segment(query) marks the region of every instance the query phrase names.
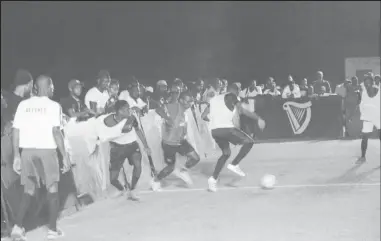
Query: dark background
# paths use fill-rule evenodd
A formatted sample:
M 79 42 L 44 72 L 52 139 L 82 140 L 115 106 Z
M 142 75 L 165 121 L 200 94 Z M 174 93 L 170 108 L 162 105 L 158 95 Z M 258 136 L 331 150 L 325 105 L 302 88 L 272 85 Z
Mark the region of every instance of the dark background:
M 304 77 L 313 78 L 316 70 L 323 70 L 327 79 L 335 83 L 341 82 L 345 77 L 343 60 L 347 57 L 367 57 L 380 56 L 380 3 L 376 1 L 372 2 L 112 2 L 7 2 L 1 1 L 1 74 L 2 86 L 8 86 L 12 81 L 17 68 L 25 68 L 31 71 L 34 77 L 43 73 L 50 74 L 54 79 L 58 95 L 67 94 L 67 80 L 74 77 L 87 82 L 87 86 L 92 85 L 99 69 L 108 69 L 113 77 L 126 82 L 132 74 L 142 81 L 151 85 L 159 79 L 173 80 L 176 76 L 188 81 L 193 81 L 199 77 L 223 77 L 233 81 L 247 82 L 254 77 L 263 83 L 267 76 L 273 76 L 280 83 L 287 79 L 288 74 L 294 75 L 297 81 Z

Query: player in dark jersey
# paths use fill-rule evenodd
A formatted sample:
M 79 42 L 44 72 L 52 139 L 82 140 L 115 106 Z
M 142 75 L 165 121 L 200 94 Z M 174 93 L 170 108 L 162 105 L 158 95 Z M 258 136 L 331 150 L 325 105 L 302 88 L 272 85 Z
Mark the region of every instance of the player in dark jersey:
M 237 85 L 233 84 L 228 86 L 227 93 L 214 97 L 210 101 L 210 106 L 203 112 L 202 117 L 205 121 L 210 121 L 210 127 L 212 131 L 212 135 L 218 145 L 222 151 L 222 154 L 217 163 L 212 177 L 208 178 L 209 190 L 214 192 L 217 190 L 216 186 L 219 175 L 226 162 L 231 154 L 230 143 L 236 145 L 242 145 L 242 146 L 238 154 L 232 162 L 227 168 L 241 177 L 245 176 L 245 174 L 238 166 L 244 157 L 249 153 L 253 146 L 254 140 L 244 132 L 239 129 L 239 115 L 244 115 L 258 121 L 258 125 L 262 130 L 265 126 L 265 123 L 258 115 L 243 108 L 242 103 L 238 99 L 239 89 Z

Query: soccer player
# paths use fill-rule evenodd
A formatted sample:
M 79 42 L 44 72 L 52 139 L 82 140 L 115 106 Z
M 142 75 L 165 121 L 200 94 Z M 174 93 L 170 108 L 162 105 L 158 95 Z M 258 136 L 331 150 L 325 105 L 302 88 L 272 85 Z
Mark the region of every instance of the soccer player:
M 65 148 L 63 136 L 60 129 L 61 121 L 61 106 L 56 102 L 50 99 L 53 94 L 53 83 L 50 77 L 46 76 L 41 76 L 37 78 L 35 86 L 36 91 L 36 95 L 21 102 L 18 107 L 15 116 L 13 124 L 13 141 L 14 161 L 13 168 L 15 172 L 20 174 L 21 178 L 21 183 L 24 187 L 24 191 L 14 226 L 11 235 L 14 240 L 25 240 L 25 231 L 22 227 L 24 218 L 28 210 L 31 199 L 35 193 L 36 189 L 40 187 L 40 183 L 46 187 L 48 191 L 49 217 L 48 233 L 47 234 L 48 239 L 52 239 L 63 236 L 63 232 L 57 228 L 57 221 L 59 213 L 59 207 L 58 184 L 60 177 L 59 163 L 56 150 L 58 149 L 63 158 L 63 172 L 70 170 L 70 163 Z M 20 147 L 22 150 L 20 154 Z
M 193 98 L 191 92 L 181 92 L 178 102 L 170 103 L 158 108 L 157 113 L 164 119 L 162 129 L 162 147 L 164 155 L 164 160 L 166 164 L 165 168 L 159 172 L 152 182 L 152 191 L 160 191 L 161 187 L 160 181 L 175 171 L 175 174 L 187 184 L 191 186 L 192 182 L 187 170 L 193 167 L 201 160 L 199 156 L 186 138 L 187 134 L 187 120 L 185 112 L 193 105 Z M 176 156 L 177 153 L 187 157 L 187 161 L 180 171 L 175 170 Z
M 380 89 L 375 84 L 373 76 L 370 75 L 365 77 L 362 91 L 361 95 L 360 106 L 361 117 L 360 117 L 363 122 L 362 136 L 361 147 L 361 157 L 357 160 L 357 164 L 365 163 L 366 159 L 366 153 L 368 144 L 368 140 L 373 131 L 375 127 L 378 131 L 379 137 L 381 141 L 380 120 Z
M 210 120 L 210 126 L 213 138 L 222 151 L 222 154 L 217 163 L 212 177 L 208 178 L 209 190 L 213 192 L 217 191 L 217 181 L 220 173 L 226 162 L 229 158 L 231 154 L 230 143 L 236 145 L 238 144 L 243 145 L 238 154 L 232 162 L 227 168 L 238 175 L 244 178 L 245 174 L 239 167 L 239 164 L 244 157 L 249 153 L 253 146 L 254 140 L 249 136 L 237 128 L 238 121 L 235 121 L 236 116 L 240 115 L 244 115 L 258 121 L 258 125 L 262 130 L 265 126 L 265 122 L 254 112 L 251 112 L 244 108 L 242 102 L 238 101 L 239 88 L 237 85 L 233 84 L 228 86 L 227 93 L 215 97 L 210 100 L 210 106 L 203 112 L 202 117 L 205 120 Z
M 147 153 L 150 154 L 150 150 L 145 137 L 139 127 L 136 117 L 132 113 L 128 102 L 124 100 L 117 100 L 114 106 L 115 113 L 104 115 L 98 118 L 100 125 L 99 129 L 97 127 L 99 137 L 103 141 L 110 141 L 110 181 L 113 186 L 123 193 L 125 189 L 118 179 L 121 170 L 124 164 L 125 159 L 128 159 L 129 164 L 133 166 L 133 171 L 130 190 L 129 189 L 128 198 L 135 201 L 139 199 L 136 192 L 136 187 L 142 171 L 141 162 L 142 157 L 137 139 L 138 136 L 143 144 Z

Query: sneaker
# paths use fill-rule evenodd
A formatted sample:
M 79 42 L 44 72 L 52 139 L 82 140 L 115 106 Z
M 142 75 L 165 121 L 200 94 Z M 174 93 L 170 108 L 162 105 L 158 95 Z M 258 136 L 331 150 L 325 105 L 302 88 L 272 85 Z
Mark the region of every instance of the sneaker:
M 174 171 L 174 173 L 175 175 L 182 180 L 189 186 L 190 186 L 194 183 L 193 182 L 187 170 L 184 169 L 179 171 L 180 170 Z
M 56 231 L 49 229 L 47 235 L 47 239 L 50 240 L 54 240 L 58 238 L 60 238 L 64 236 L 64 234 L 61 230 L 57 228 Z
M 217 190 L 217 180 L 216 180 L 212 177 L 211 176 L 208 180 L 208 186 L 209 186 L 208 190 L 212 192 L 216 192 Z
M 242 177 L 245 177 L 246 176 L 244 172 L 242 171 L 238 165 L 234 165 L 230 164 L 226 166 L 228 167 L 227 168 L 231 171 Z
M 137 191 L 135 190 L 130 190 L 128 193 L 128 199 L 134 201 L 139 201 L 140 199 L 138 195 L 137 196 Z
M 366 158 L 364 157 L 360 157 L 356 162 L 356 164 L 362 164 L 366 162 Z
M 161 191 L 161 183 L 153 180 L 151 184 L 151 188 L 154 192 L 158 192 Z
M 25 241 L 27 240 L 25 234 L 25 229 L 20 227 L 16 225 L 15 225 L 12 230 L 11 235 L 11 239 L 14 241 Z

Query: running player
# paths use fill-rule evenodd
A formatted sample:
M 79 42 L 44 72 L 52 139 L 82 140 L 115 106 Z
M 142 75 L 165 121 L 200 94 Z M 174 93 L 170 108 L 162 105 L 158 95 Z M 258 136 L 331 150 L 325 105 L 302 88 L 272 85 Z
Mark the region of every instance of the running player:
M 135 190 L 142 171 L 141 162 L 142 157 L 139 146 L 136 138 L 139 137 L 145 147 L 147 154 L 151 154 L 145 138 L 139 127 L 137 120 L 132 114 L 127 101 L 123 100 L 117 100 L 114 106 L 115 113 L 99 117 L 100 128 L 98 128 L 98 134 L 102 142 L 106 140 L 110 141 L 110 183 L 121 192 L 125 192 L 125 187 L 118 181 L 119 174 L 124 164 L 125 159 L 128 158 L 129 164 L 133 166 L 133 170 L 130 191 L 129 189 L 128 198 L 132 200 L 139 200 Z
M 161 185 L 160 181 L 175 171 L 174 174 L 183 180 L 186 184 L 191 185 L 192 181 L 188 173 L 188 169 L 192 168 L 200 161 L 200 157 L 186 139 L 187 133 L 187 120 L 185 112 L 193 105 L 193 98 L 191 92 L 181 92 L 178 102 L 170 103 L 158 108 L 156 111 L 164 120 L 162 128 L 162 145 L 164 156 L 164 160 L 167 166 L 157 174 L 152 183 L 152 191 L 160 191 Z M 179 170 L 175 170 L 176 154 L 178 154 L 188 157 L 184 167 Z
M 253 146 L 254 140 L 249 136 L 237 128 L 237 125 L 234 120 L 239 114 L 244 115 L 258 121 L 258 125 L 262 130 L 265 126 L 265 122 L 254 112 L 251 112 L 244 108 L 242 104 L 238 99 L 239 89 L 237 85 L 233 84 L 228 86 L 227 93 L 215 97 L 210 100 L 210 106 L 206 109 L 202 115 L 204 120 L 208 120 L 208 113 L 209 115 L 211 132 L 214 139 L 222 151 L 222 154 L 217 163 L 212 177 L 208 178 L 209 190 L 214 192 L 218 190 L 216 186 L 219 175 L 226 162 L 231 154 L 230 143 L 237 145 L 243 145 L 238 154 L 232 162 L 227 168 L 238 175 L 244 178 L 245 174 L 239 167 L 239 164 L 244 157 L 249 153 Z
M 373 131 L 375 127 L 378 131 L 379 137 L 381 141 L 380 120 L 380 89 L 375 84 L 373 76 L 369 75 L 364 79 L 364 83 L 361 95 L 360 105 L 361 119 L 363 122 L 362 136 L 361 147 L 361 157 L 358 159 L 357 164 L 365 163 L 366 159 L 366 153 L 368 144 L 368 140 Z

